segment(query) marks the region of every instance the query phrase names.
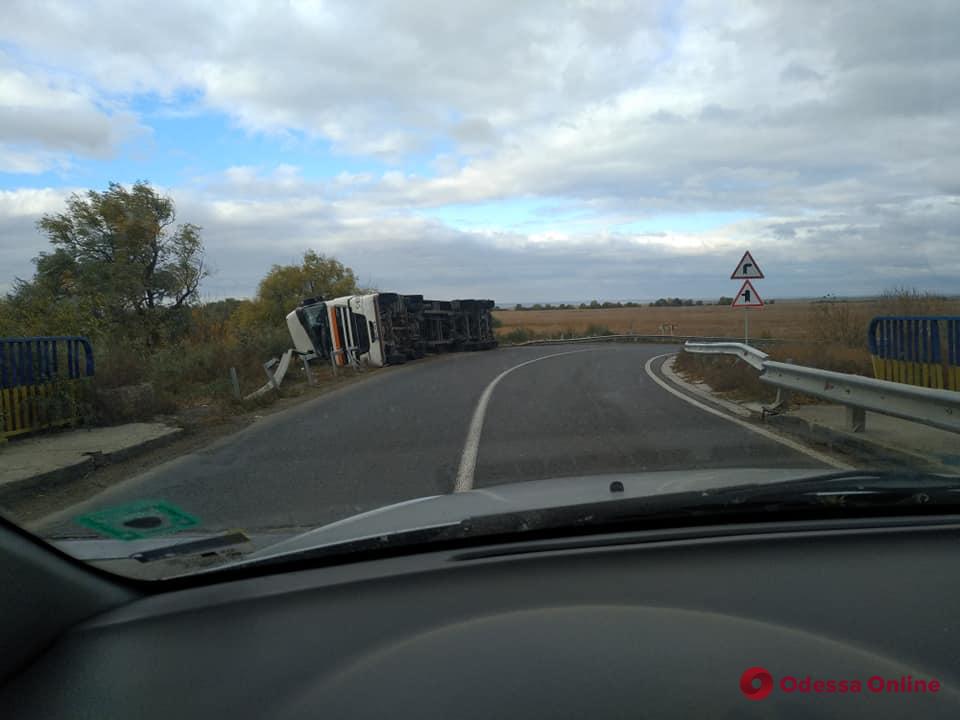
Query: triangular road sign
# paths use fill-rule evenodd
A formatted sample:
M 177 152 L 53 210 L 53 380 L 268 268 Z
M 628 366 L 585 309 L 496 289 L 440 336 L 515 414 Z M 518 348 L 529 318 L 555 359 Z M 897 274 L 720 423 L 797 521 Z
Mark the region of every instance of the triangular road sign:
M 735 308 L 742 307 L 763 307 L 764 303 L 749 280 L 745 280 L 731 306 Z
M 754 260 L 750 252 L 747 250 L 744 254 L 732 275 L 730 279 L 763 279 L 764 275 Z

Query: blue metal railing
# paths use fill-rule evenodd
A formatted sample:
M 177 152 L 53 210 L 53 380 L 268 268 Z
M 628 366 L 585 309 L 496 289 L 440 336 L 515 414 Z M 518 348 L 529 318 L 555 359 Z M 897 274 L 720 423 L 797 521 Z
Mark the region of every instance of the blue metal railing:
M 42 336 L 32 337 L 0 338 L 0 442 L 12 436 L 78 421 L 82 413 L 80 409 L 78 380 L 93 376 L 95 369 L 93 351 L 88 339 L 77 336 Z
M 873 359 L 874 373 L 877 378 L 937 388 L 960 390 L 960 316 L 879 316 L 871 321 L 868 331 L 868 346 Z M 942 351 L 946 346 L 946 357 Z
M 45 384 L 58 379 L 77 379 L 94 375 L 95 367 L 92 347 L 88 339 L 80 336 L 39 336 L 30 337 L 0 338 L 0 389 Z

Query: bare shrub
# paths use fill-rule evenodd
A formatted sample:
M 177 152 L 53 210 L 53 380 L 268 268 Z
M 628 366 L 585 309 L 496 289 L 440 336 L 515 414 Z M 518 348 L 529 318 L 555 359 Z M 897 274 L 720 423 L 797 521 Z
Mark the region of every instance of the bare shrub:
M 950 304 L 946 297 L 908 287 L 896 287 L 884 291 L 878 304 L 878 309 L 881 314 L 888 315 L 936 315 L 949 313 Z

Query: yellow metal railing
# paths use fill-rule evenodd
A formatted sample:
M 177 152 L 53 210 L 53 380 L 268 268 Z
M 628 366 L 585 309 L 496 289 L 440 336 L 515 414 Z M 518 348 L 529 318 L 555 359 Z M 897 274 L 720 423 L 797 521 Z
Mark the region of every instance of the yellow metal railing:
M 38 430 L 77 423 L 82 415 L 80 397 L 81 393 L 76 381 L 69 381 L 57 384 L 47 384 L 0 389 L 0 440 Z
M 12 437 L 39 430 L 75 423 L 82 417 L 86 390 L 94 369 L 92 349 L 85 337 L 34 337 L 30 338 L 0 338 L 0 442 Z

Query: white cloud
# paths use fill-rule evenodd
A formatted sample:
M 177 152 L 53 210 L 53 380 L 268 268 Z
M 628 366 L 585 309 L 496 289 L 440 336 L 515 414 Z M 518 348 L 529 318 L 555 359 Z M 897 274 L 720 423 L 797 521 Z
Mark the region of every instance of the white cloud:
M 17 150 L 0 144 L 0 173 L 33 174 L 38 174 L 62 162 L 57 156 L 45 152 Z
M 68 190 L 40 189 L 21 189 L 13 191 L 0 190 L 0 267 L 3 271 L 0 275 L 0 293 L 10 291 L 15 277 L 28 278 L 32 275 L 31 259 L 47 248 L 39 237 L 35 228 L 35 223 L 43 213 L 62 211 L 65 198 L 70 194 Z
M 33 174 L 67 163 L 70 154 L 102 158 L 109 157 L 119 144 L 141 131 L 132 113 L 121 110 L 106 111 L 96 99 L 95 93 L 82 85 L 46 71 L 35 70 L 28 72 L 13 67 L 10 58 L 0 54 L 0 171 Z
M 503 302 L 649 298 L 670 295 L 710 297 L 729 293 L 729 267 L 748 246 L 768 273 L 763 292 L 773 297 L 834 293 L 867 294 L 901 282 L 944 291 L 955 289 L 960 270 L 954 230 L 960 225 L 960 197 L 937 196 L 865 209 L 746 220 L 703 232 L 663 233 L 567 232 L 561 227 L 532 234 L 455 230 L 437 221 L 337 195 L 336 183 L 297 182 L 296 187 L 283 187 L 295 173 L 290 167 L 241 173 L 241 186 L 214 182 L 169 190 L 177 202 L 179 219 L 202 225 L 208 258 L 217 272 L 203 288 L 208 297 L 248 296 L 271 264 L 293 262 L 308 247 L 335 255 L 359 272 L 362 282 L 392 290 L 454 296 L 485 295 Z M 40 214 L 61 210 L 66 192 L 51 190 L 23 190 L 0 193 L 0 235 L 16 241 L 0 245 L 0 260 L 12 275 L 29 276 L 31 258 L 47 247 L 33 226 Z M 243 188 L 260 188 L 245 196 Z
M 960 86 L 960 5 L 955 2 L 840 4 L 690 0 L 682 4 L 605 2 L 460 3 L 423 2 L 232 4 L 228 13 L 217 4 L 98 1 L 82 8 L 65 2 L 7 2 L 0 39 L 18 49 L 18 66 L 0 65 L 0 167 L 31 173 L 70 161 L 71 154 L 105 157 L 137 124 L 122 102 L 143 91 L 171 99 L 186 90 L 198 108 L 224 112 L 246 131 L 322 146 L 391 163 L 389 172 L 344 172 L 322 182 L 307 181 L 299 168 L 223 158 L 224 172 L 173 188 L 183 218 L 202 223 L 223 288 L 248 293 L 276 254 L 284 262 L 309 245 L 337 252 L 384 287 L 418 283 L 433 289 L 489 283 L 509 300 L 592 295 L 591 282 L 624 297 L 667 293 L 651 267 L 710 289 L 738 249 L 748 244 L 795 281 L 783 281 L 784 293 L 815 294 L 839 283 L 853 292 L 882 289 L 894 275 L 944 289 L 960 286 L 955 250 L 958 240 Z M 482 231 L 462 232 L 416 215 L 415 209 L 546 197 L 567 213 L 527 234 L 505 231 L 494 210 Z M 746 211 L 756 219 L 705 232 L 626 235 L 602 229 L 660 214 Z

